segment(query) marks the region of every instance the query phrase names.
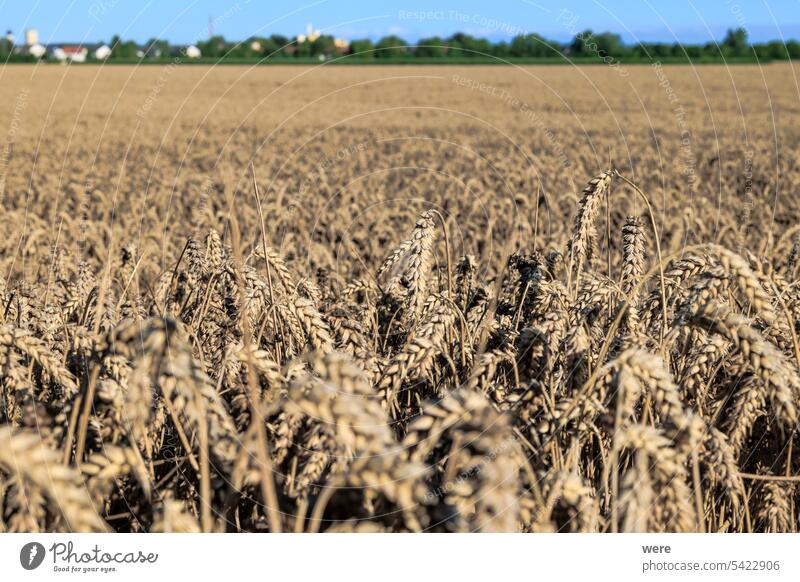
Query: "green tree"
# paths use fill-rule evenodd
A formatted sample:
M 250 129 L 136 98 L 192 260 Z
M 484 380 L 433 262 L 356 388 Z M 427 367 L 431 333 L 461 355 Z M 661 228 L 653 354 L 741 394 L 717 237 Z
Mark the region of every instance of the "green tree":
M 511 56 L 509 44 L 505 42 L 500 42 L 493 45 L 491 50 L 491 54 L 498 57 L 505 58 Z
M 586 45 L 586 41 L 593 36 L 592 30 L 585 30 L 575 36 L 568 47 L 569 53 L 572 56 L 587 56 L 590 52 Z
M 168 41 L 156 38 L 152 38 L 146 42 L 143 48 L 146 57 L 155 59 L 169 56 L 171 47 Z
M 705 43 L 702 48 L 702 52 L 703 58 L 707 58 L 716 60 L 725 58 L 726 52 L 726 48 L 724 45 L 720 45 L 715 42 Z
M 271 37 L 261 39 L 261 49 L 260 56 L 265 57 L 273 58 L 277 56 L 280 52 L 280 50 L 283 45 L 278 45 Z
M 701 46 L 696 45 L 684 45 L 683 48 L 685 52 L 689 59 L 693 61 L 701 59 L 703 55 L 703 51 Z
M 382 38 L 376 45 L 376 52 L 375 54 L 377 58 L 386 59 L 401 57 L 405 56 L 407 53 L 407 42 L 395 35 L 391 35 Z
M 216 58 L 222 57 L 226 52 L 228 48 L 228 44 L 225 40 L 223 36 L 216 35 L 211 37 L 207 40 L 198 42 L 197 45 L 201 52 L 203 57 Z
M 249 59 L 266 58 L 275 55 L 283 45 L 277 45 L 272 38 L 257 36 L 253 36 L 244 41 L 237 46 L 228 49 L 228 56 L 236 58 Z
M 590 29 L 577 34 L 569 46 L 570 55 L 586 57 L 595 56 L 602 58 L 611 57 L 623 57 L 630 53 L 619 35 L 607 32 L 595 34 Z M 658 46 L 660 51 L 667 51 L 665 56 L 669 54 L 670 49 L 669 45 L 655 45 L 651 48 Z
M 651 50 L 652 54 L 657 58 L 667 58 L 673 56 L 672 46 L 664 43 L 657 43 L 652 45 Z
M 136 43 L 132 41 L 122 41 L 119 35 L 114 35 L 110 43 L 111 53 L 109 58 L 114 59 L 135 59 L 137 56 L 138 47 Z
M 458 32 L 447 39 L 447 45 L 453 49 L 447 53 L 457 57 L 469 57 L 467 58 L 479 57 L 491 53 L 491 43 L 485 39 L 473 37 L 467 34 Z
M 417 47 L 414 48 L 414 55 L 421 57 L 442 57 L 446 55 L 447 51 L 447 47 L 444 42 L 440 37 L 435 36 L 428 38 L 420 39 Z
M 288 37 L 278 34 L 274 34 L 270 36 L 270 40 L 276 44 L 280 47 L 286 46 L 292 41 Z
M 305 39 L 303 42 L 295 42 L 294 56 L 302 58 L 307 58 L 311 57 L 311 43 Z
M 544 38 L 537 34 L 528 34 L 524 35 L 519 35 L 513 38 L 509 47 L 509 52 L 512 57 L 541 57 L 554 56 L 558 54 L 552 47 L 554 43 L 548 43 Z
M 762 44 L 754 45 L 753 48 L 756 52 L 757 55 L 760 60 L 779 60 L 787 58 L 787 51 L 785 46 L 780 41 L 770 41 L 772 42 Z
M 726 55 L 738 57 L 748 56 L 749 52 L 749 44 L 747 38 L 747 33 L 745 29 L 740 27 L 734 30 L 729 29 L 723 41 L 722 46 Z
M 336 50 L 334 42 L 334 37 L 326 35 L 321 35 L 310 43 L 310 52 L 311 56 L 318 56 L 329 57 L 335 54 Z
M 374 49 L 375 48 L 373 42 L 369 39 L 357 39 L 350 42 L 350 53 L 357 56 L 360 58 L 372 58 L 375 56 Z
M 259 56 L 272 59 L 281 57 L 294 50 L 294 47 L 289 39 L 282 35 L 274 34 L 267 38 L 259 38 L 261 45 L 261 50 Z
M 608 32 L 595 35 L 593 40 L 597 44 L 598 56 L 603 57 L 623 57 L 630 53 L 621 38 L 620 35 Z M 669 51 L 671 52 L 671 47 L 667 45 Z

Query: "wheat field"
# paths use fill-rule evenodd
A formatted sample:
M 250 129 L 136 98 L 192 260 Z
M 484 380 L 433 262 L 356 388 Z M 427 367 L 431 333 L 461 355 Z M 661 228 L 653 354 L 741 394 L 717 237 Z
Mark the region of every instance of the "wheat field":
M 793 64 L 760 67 L 405 67 L 6 66 L 0 73 L 0 532 L 238 532 L 797 532 L 798 526 L 800 368 L 798 262 L 800 251 L 800 90 Z

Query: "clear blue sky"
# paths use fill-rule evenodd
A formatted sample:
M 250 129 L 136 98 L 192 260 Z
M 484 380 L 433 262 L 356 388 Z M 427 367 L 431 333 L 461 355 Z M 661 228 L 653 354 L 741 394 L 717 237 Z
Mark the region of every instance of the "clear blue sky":
M 12 30 L 19 40 L 27 27 L 39 29 L 40 42 L 91 42 L 110 39 L 114 33 L 142 42 L 152 37 L 164 38 L 174 43 L 189 43 L 207 37 L 209 18 L 214 21 L 214 32 L 230 39 L 242 39 L 252 35 L 284 34 L 288 36 L 303 32 L 308 22 L 330 34 L 349 39 L 396 34 L 409 41 L 432 35 L 444 36 L 460 31 L 497 40 L 507 39 L 521 32 L 537 32 L 554 40 L 565 40 L 584 29 L 619 32 L 627 43 L 638 41 L 699 42 L 722 38 L 727 28 L 743 26 L 754 41 L 800 37 L 800 0 L 494 0 L 375 0 L 371 1 L 313 0 L 0 0 L 0 28 Z

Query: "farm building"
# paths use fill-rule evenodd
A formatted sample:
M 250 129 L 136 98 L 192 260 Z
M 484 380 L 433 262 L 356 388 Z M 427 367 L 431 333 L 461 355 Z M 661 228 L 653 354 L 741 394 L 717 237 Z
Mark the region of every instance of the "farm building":
M 66 62 L 85 62 L 90 50 L 85 46 L 78 44 L 65 44 L 63 45 L 54 45 L 50 47 L 50 53 L 53 58 L 59 61 Z
M 98 60 L 104 60 L 108 58 L 111 54 L 112 50 L 108 45 L 102 44 L 95 48 L 92 52 L 94 58 Z
M 184 48 L 184 53 L 187 58 L 201 58 L 202 54 L 199 48 L 195 45 L 191 45 Z

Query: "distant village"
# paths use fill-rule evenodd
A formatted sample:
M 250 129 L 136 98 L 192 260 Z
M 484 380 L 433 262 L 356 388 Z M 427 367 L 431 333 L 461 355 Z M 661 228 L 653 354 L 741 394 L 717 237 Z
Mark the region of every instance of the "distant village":
M 47 56 L 60 61 L 73 60 L 77 62 L 85 62 L 90 56 L 102 60 L 106 59 L 111 53 L 111 48 L 104 44 L 94 45 L 85 45 L 64 43 L 54 44 L 40 44 L 38 32 L 34 27 L 25 31 L 24 43 L 18 43 L 12 31 L 8 30 L 5 36 L 6 46 L 10 48 L 10 55 L 29 56 L 37 59 L 41 59 Z
M 181 62 L 203 59 L 215 62 L 256 62 L 298 60 L 326 61 L 346 55 L 360 61 L 374 60 L 383 62 L 434 59 L 497 62 L 533 60 L 599 62 L 618 67 L 623 63 L 690 62 L 728 62 L 732 60 L 763 63 L 775 60 L 800 60 L 800 42 L 793 40 L 777 40 L 751 44 L 746 28 L 729 29 L 723 39 L 699 44 L 652 42 L 625 43 L 619 33 L 580 31 L 574 21 L 567 22 L 573 38 L 565 42 L 546 39 L 536 33 L 520 32 L 506 41 L 493 41 L 458 32 L 443 38 L 434 36 L 411 43 L 395 35 L 388 35 L 374 42 L 369 38 L 346 40 L 323 33 L 309 24 L 303 33 L 290 36 L 275 34 L 268 36 L 253 36 L 241 41 L 228 40 L 214 32 L 215 19 L 209 18 L 208 37 L 186 45 L 175 45 L 165 40 L 153 38 L 142 44 L 115 36 L 106 43 L 42 43 L 35 27 L 26 30 L 22 39 L 17 39 L 10 30 L 0 41 L 0 62 L 37 61 L 72 63 L 115 61 L 120 62 L 162 62 L 168 59 Z
M 309 56 L 323 60 L 337 54 L 345 54 L 350 50 L 350 44 L 347 40 L 325 36 L 309 24 L 305 33 L 296 35 L 293 39 L 279 35 L 266 38 L 252 37 L 240 43 L 227 42 L 223 37 L 210 35 L 209 40 L 187 45 L 171 45 L 167 42 L 154 39 L 142 45 L 129 41 L 123 42 L 117 36 L 109 43 L 81 43 L 75 42 L 41 43 L 37 28 L 26 29 L 21 43 L 11 30 L 7 31 L 0 53 L 26 60 L 47 60 L 78 63 L 107 60 L 111 58 L 136 59 L 160 59 L 171 57 L 198 59 L 204 56 L 214 58 L 231 53 L 235 56 L 248 57 L 266 56 L 273 52 L 279 52 L 285 55 Z
M 11 49 L 10 54 L 18 56 L 27 56 L 36 59 L 50 59 L 63 62 L 86 62 L 92 60 L 103 61 L 112 56 L 112 47 L 104 43 L 41 43 L 38 32 L 35 28 L 30 28 L 25 31 L 23 42 L 17 42 L 12 31 L 7 32 L 5 38 L 6 43 Z M 176 52 L 182 50 L 187 58 L 199 58 L 203 55 L 198 47 L 191 45 L 184 47 L 177 47 Z M 134 55 L 140 59 L 146 56 L 145 47 L 139 47 Z M 158 57 L 165 56 L 158 53 Z

